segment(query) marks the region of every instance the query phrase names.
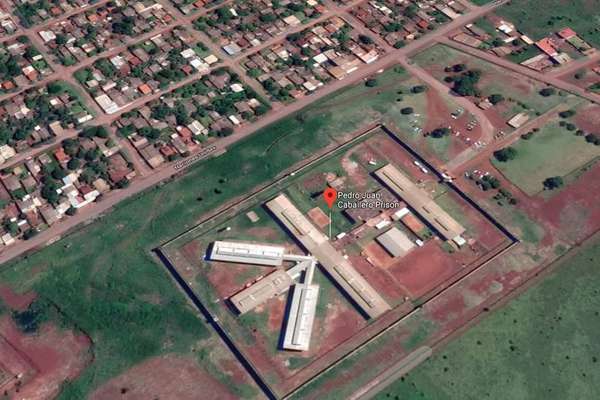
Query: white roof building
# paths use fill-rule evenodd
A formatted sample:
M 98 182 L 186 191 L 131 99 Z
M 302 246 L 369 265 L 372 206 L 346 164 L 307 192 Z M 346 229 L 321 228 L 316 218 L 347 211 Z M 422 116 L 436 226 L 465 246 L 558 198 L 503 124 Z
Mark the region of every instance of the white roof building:
M 283 264 L 284 247 L 280 246 L 262 245 L 238 242 L 215 241 L 213 244 L 210 255 L 210 259 L 216 261 L 221 261 L 248 264 L 271 266 L 279 266 Z

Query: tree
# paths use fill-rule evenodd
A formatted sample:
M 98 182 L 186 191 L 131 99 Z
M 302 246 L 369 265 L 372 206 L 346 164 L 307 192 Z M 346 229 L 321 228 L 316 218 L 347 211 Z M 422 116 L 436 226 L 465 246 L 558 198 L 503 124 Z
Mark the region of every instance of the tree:
M 56 35 L 55 42 L 58 45 L 63 45 L 67 43 L 67 39 L 65 35 L 61 34 L 57 34 L 59 35 Z
M 411 92 L 416 94 L 425 92 L 426 90 L 427 92 L 427 86 L 423 85 L 416 85 L 411 88 Z
M 373 39 L 370 37 L 362 34 L 358 36 L 359 41 L 364 44 L 366 45 L 370 45 L 373 44 Z
M 553 176 L 555 177 L 550 177 L 544 180 L 543 184 L 545 189 L 550 190 L 551 190 L 562 187 L 564 183 L 564 182 L 563 178 L 559 176 Z
M 498 150 L 493 153 L 495 158 L 499 161 L 502 162 L 506 162 L 515 158 L 516 158 L 517 154 L 517 150 L 511 146 Z
M 434 138 L 442 138 L 449 135 L 451 133 L 451 129 L 446 127 L 442 127 L 444 128 L 437 128 L 430 132 L 430 136 Z
M 69 216 L 72 216 L 76 214 L 78 210 L 77 209 L 77 208 L 71 206 L 68 210 L 67 208 L 66 214 Z
M 556 90 L 553 88 L 545 88 L 541 90 L 540 90 L 539 94 L 544 97 L 547 97 L 552 96 L 556 94 Z
M 377 79 L 373 78 L 370 78 L 365 81 L 365 85 L 368 87 L 374 87 L 378 85 L 378 83 Z
M 80 160 L 76 158 L 72 158 L 67 164 L 67 168 L 72 171 L 77 170 L 81 165 L 81 164 Z
M 494 105 L 495 105 L 505 100 L 504 96 L 500 94 L 493 94 L 489 96 L 488 100 Z
M 575 115 L 576 114 L 575 110 L 567 110 L 559 112 L 559 116 L 562 118 L 569 118 Z
M 414 111 L 412 107 L 405 107 L 400 110 L 401 114 L 406 115 L 414 114 L 413 113 Z

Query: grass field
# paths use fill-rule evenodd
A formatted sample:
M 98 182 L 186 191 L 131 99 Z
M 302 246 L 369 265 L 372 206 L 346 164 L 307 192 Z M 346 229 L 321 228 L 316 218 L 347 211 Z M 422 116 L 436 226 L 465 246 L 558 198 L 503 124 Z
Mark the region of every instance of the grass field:
M 499 162 L 493 158 L 493 164 L 510 180 L 528 194 L 533 195 L 543 190 L 543 182 L 546 178 L 554 176 L 566 176 L 576 171 L 600 155 L 600 147 L 586 142 L 584 137 L 579 137 L 559 126 L 558 121 L 554 120 L 545 126 L 529 140 L 521 140 L 512 146 L 518 151 L 515 159 L 507 162 Z
M 398 111 L 399 103 L 390 105 L 410 77 L 401 70 L 390 70 L 378 76 L 379 88 L 367 88 L 361 83 L 315 103 L 298 114 L 274 124 L 232 147 L 222 156 L 197 165 L 181 178 L 121 202 L 110 214 L 62 240 L 22 260 L 3 265 L 0 280 L 21 292 L 35 290 L 44 304 L 55 306 L 63 313 L 58 322 L 63 326 L 81 329 L 93 339 L 95 360 L 80 378 L 66 384 L 60 399 L 81 399 L 104 382 L 144 359 L 169 352 L 187 352 L 210 333 L 186 304 L 185 299 L 150 253 L 151 249 L 186 229 L 195 225 L 204 213 L 272 178 L 282 171 L 350 132 L 382 119 L 394 121 L 403 118 Z M 414 95 L 414 103 L 423 95 Z
M 597 333 L 600 329 L 600 292 L 597 283 L 600 278 L 600 240 L 596 237 L 595 241 L 571 258 L 563 261 L 555 273 L 504 307 L 496 311 L 402 379 L 393 384 L 378 395 L 375 399 L 430 400 L 449 400 L 512 399 L 535 400 L 564 399 L 600 399 L 600 369 L 598 365 L 600 357 L 600 343 L 597 339 Z
M 600 8 L 597 0 L 574 0 L 567 2 L 563 0 L 544 0 L 541 8 L 539 0 L 519 0 L 510 2 L 497 9 L 495 13 L 513 22 L 521 32 L 528 34 L 533 40 L 538 40 L 548 35 L 565 27 L 571 27 L 584 39 L 596 47 L 600 47 L 600 32 L 598 25 L 600 18 Z

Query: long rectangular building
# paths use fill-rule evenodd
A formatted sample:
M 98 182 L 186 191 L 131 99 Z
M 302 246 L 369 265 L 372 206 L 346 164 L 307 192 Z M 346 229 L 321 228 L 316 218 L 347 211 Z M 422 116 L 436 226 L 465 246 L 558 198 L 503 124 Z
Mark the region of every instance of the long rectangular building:
M 326 236 L 321 232 L 298 210 L 285 195 L 281 194 L 266 203 L 268 208 L 296 238 L 310 254 L 316 258 L 321 265 L 355 303 L 371 318 L 375 318 L 391 308 L 376 291 L 332 245 Z
M 215 241 L 213 244 L 210 256 L 211 260 L 228 262 L 272 266 L 278 266 L 282 265 L 285 248 L 280 246 L 260 245 L 248 243 L 237 242 Z
M 250 286 L 239 292 L 229 299 L 239 312 L 243 314 L 253 309 L 259 305 L 274 297 L 278 296 L 286 292 L 293 283 L 293 281 L 289 274 L 282 269 L 278 269 L 262 278 Z
M 319 286 L 310 284 L 296 284 L 293 288 L 292 296 L 283 343 L 283 348 L 289 350 L 306 351 L 309 349 L 311 336 L 318 298 Z
M 465 232 L 465 228 L 461 225 L 444 210 L 423 190 L 416 185 L 413 181 L 392 165 L 389 164 L 375 171 L 376 176 L 383 182 L 398 196 L 412 208 L 440 234 L 446 240 L 452 240 L 460 236 Z

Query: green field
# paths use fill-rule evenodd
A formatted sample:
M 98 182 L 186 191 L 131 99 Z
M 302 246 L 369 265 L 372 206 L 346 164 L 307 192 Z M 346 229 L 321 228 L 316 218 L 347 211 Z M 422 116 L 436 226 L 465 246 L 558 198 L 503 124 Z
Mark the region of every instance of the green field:
M 600 293 L 597 283 L 600 279 L 600 240 L 596 240 L 573 257 L 563 261 L 555 273 L 504 307 L 496 311 L 402 379 L 382 391 L 375 399 L 430 400 L 463 400 L 498 399 L 540 400 L 595 399 L 600 398 L 600 367 L 600 342 L 597 337 L 600 330 Z
M 353 131 L 380 120 L 402 124 L 404 117 L 398 112 L 401 103 L 396 101 L 399 92 L 411 88 L 405 84 L 411 77 L 401 70 L 390 70 L 378 76 L 379 87 L 372 89 L 361 83 L 315 103 L 298 114 L 276 123 L 231 147 L 227 153 L 215 159 L 195 165 L 184 177 L 152 189 L 118 204 L 113 211 L 96 222 L 26 258 L 3 266 L 0 279 L 20 292 L 33 290 L 39 295 L 42 312 L 61 326 L 83 330 L 93 341 L 94 361 L 81 377 L 66 385 L 60 399 L 81 399 L 98 386 L 135 364 L 152 356 L 174 352 L 189 354 L 192 345 L 209 336 L 209 332 L 188 306 L 183 296 L 151 253 L 151 249 L 198 223 L 201 216 L 236 196 L 246 193 L 259 184 L 269 181 L 282 171 Z M 408 105 L 416 105 L 425 95 L 406 95 Z M 59 312 L 44 312 L 56 308 Z
M 446 45 L 438 44 L 427 49 L 413 57 L 414 61 L 419 65 L 431 71 L 436 78 L 441 81 L 449 74 L 443 71 L 443 67 L 465 62 L 467 68 L 482 71 L 482 77 L 477 86 L 484 98 L 493 94 L 502 94 L 511 106 L 506 109 L 504 117 L 509 118 L 522 111 L 526 112 L 532 115 L 544 113 L 556 106 L 567 101 L 575 101 L 576 97 L 569 95 L 556 95 L 548 97 L 544 97 L 539 94 L 540 90 L 545 87 L 542 83 L 525 78 L 518 78 L 509 72 L 486 61 L 469 56 Z
M 507 162 L 499 162 L 493 158 L 493 164 L 510 180 L 528 194 L 533 195 L 543 190 L 543 182 L 547 177 L 558 176 L 567 177 L 571 174 L 576 174 L 577 170 L 583 167 L 591 161 L 600 156 L 600 147 L 587 143 L 584 137 L 576 136 L 564 128 L 559 126 L 558 121 L 554 120 L 546 125 L 529 140 L 521 140 L 512 146 L 518 151 L 515 159 Z
M 600 3 L 596 0 L 574 0 L 566 2 L 562 0 L 525 0 L 519 0 L 510 2 L 495 10 L 496 14 L 507 19 L 516 25 L 518 30 L 527 34 L 534 40 L 538 40 L 565 27 L 569 27 L 573 29 L 584 39 L 595 47 L 600 47 L 600 30 L 598 30 L 598 24 L 600 20 Z

